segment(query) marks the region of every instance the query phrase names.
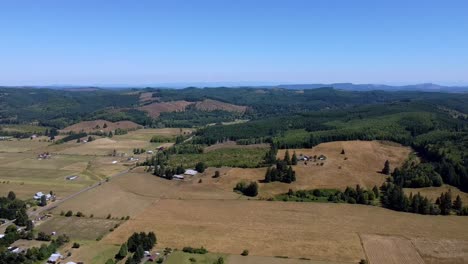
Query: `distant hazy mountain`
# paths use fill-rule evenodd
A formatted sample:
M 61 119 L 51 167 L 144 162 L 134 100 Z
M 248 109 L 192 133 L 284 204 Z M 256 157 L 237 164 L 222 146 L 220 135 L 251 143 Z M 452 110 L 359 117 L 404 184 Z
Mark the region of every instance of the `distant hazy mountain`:
M 418 91 L 441 92 L 450 92 L 454 93 L 461 92 L 468 92 L 468 86 L 444 86 L 431 83 L 416 84 L 412 85 L 396 86 L 387 85 L 371 84 L 364 84 L 342 83 L 334 83 L 330 84 L 294 84 L 280 85 L 276 87 L 291 89 L 312 89 L 324 87 L 332 87 L 336 89 L 346 90 L 361 91 L 381 90 L 390 91 Z

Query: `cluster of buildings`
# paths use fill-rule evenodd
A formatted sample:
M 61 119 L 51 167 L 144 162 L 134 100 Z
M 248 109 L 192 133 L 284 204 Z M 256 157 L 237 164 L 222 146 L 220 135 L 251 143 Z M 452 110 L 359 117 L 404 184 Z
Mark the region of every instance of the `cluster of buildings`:
M 40 200 L 42 196 L 45 196 L 47 201 L 52 200 L 50 199 L 54 198 L 54 196 L 50 194 L 45 194 L 41 192 L 38 192 L 32 197 L 36 200 Z

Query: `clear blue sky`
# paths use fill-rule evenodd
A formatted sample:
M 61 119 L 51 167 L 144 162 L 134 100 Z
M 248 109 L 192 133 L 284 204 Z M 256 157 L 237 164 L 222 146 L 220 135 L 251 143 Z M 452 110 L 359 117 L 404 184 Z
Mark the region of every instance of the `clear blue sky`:
M 147 84 L 201 82 L 264 83 L 320 83 L 340 82 L 400 84 L 426 82 L 449 84 L 468 84 L 468 1 L 416 0 L 395 1 L 363 0 L 189 0 L 140 0 L 136 1 L 102 0 L 1 0 L 0 5 L 0 85 L 95 84 Z

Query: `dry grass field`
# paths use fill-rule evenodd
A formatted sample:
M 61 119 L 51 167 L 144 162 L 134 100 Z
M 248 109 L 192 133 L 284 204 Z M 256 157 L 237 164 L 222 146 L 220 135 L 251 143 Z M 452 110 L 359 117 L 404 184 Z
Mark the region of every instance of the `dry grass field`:
M 62 133 L 66 133 L 71 131 L 76 132 L 89 132 L 104 131 L 106 132 L 113 131 L 118 128 L 126 130 L 136 129 L 141 128 L 141 126 L 131 121 L 125 121 L 113 122 L 105 120 L 94 120 L 90 121 L 83 121 L 72 125 L 67 127 L 59 131 Z M 106 129 L 103 125 L 107 125 Z
M 158 136 L 169 137 L 176 136 L 181 134 L 188 134 L 192 133 L 193 129 L 185 128 L 182 129 L 178 128 L 162 128 L 160 129 L 141 129 L 133 131 L 128 132 L 127 134 L 114 136 L 113 139 L 118 141 L 125 140 L 140 140 L 149 142 L 152 137 L 154 136 Z
M 439 196 L 440 198 L 441 193 L 446 192 L 450 189 L 452 194 L 452 199 L 454 199 L 459 195 L 462 200 L 463 204 L 468 204 L 468 193 L 463 192 L 461 191 L 457 188 L 453 186 L 448 185 L 444 185 L 440 187 L 413 188 L 406 188 L 404 189 L 405 193 L 409 195 L 410 193 L 417 194 L 418 192 L 422 195 L 427 197 L 433 201 L 434 202 Z
M 412 243 L 408 239 L 401 237 L 391 236 L 387 236 L 363 234 L 361 236 L 366 254 L 370 262 L 370 263 L 389 264 L 424 264 L 423 260 Z
M 85 143 L 77 143 L 73 142 L 65 143 L 71 146 L 59 152 L 59 153 L 63 154 L 86 155 L 111 155 L 114 149 L 120 153 L 126 153 L 130 155 L 134 153 L 131 151 L 135 148 L 143 148 L 148 150 L 156 147 L 156 144 L 151 144 L 149 141 L 135 140 L 130 139 L 126 140 L 116 140 L 112 138 L 100 138 L 91 142 Z
M 208 99 L 195 103 L 195 108 L 199 110 L 205 111 L 224 110 L 222 111 L 237 112 L 242 113 L 246 111 L 247 107 L 245 106 L 241 106 L 227 103 L 219 101 Z
M 11 153 L 26 152 L 33 151 L 40 148 L 44 147 L 50 144 L 49 142 L 45 142 L 37 140 L 23 139 L 19 140 L 16 139 L 9 141 L 0 141 L 0 153 L 3 152 Z
M 386 176 L 380 173 L 385 161 L 388 160 L 393 168 L 401 165 L 411 152 L 411 149 L 394 143 L 390 143 L 375 141 L 339 141 L 337 142 L 323 143 L 311 149 L 293 149 L 289 150 L 291 156 L 295 150 L 298 156 L 301 154 L 311 156 L 318 155 L 324 155 L 328 158 L 324 161 L 310 162 L 310 160 L 306 166 L 302 161 L 295 167 L 297 181 L 290 186 L 294 189 L 333 188 L 343 189 L 358 184 L 371 189 L 374 185 L 380 186 L 385 180 Z M 278 151 L 278 157 L 283 158 L 285 150 Z M 345 151 L 345 155 L 340 154 L 343 148 Z M 324 162 L 323 167 L 316 164 Z
M 228 255 L 226 259 L 228 264 L 349 264 L 350 262 L 325 261 L 309 260 L 304 259 L 284 258 L 277 257 L 261 256 L 247 256 L 247 257 L 239 255 Z
M 220 149 L 227 149 L 225 148 L 232 149 L 252 149 L 258 148 L 265 149 L 269 148 L 269 145 L 267 144 L 259 144 L 243 145 L 239 145 L 234 141 L 226 141 L 226 142 L 215 144 L 204 148 L 204 153 Z
M 160 114 L 164 112 L 174 112 L 185 111 L 185 110 L 187 106 L 192 104 L 191 102 L 185 101 L 172 101 L 168 102 L 160 102 L 162 103 L 157 102 L 146 105 L 138 108 L 139 110 L 146 111 L 150 116 L 154 118 L 159 117 Z
M 130 173 L 120 177 L 114 178 L 98 187 L 79 195 L 75 198 L 67 201 L 61 204 L 51 212 L 58 214 L 62 211 L 72 210 L 74 212 L 80 211 L 87 215 L 94 214 L 95 217 L 104 218 L 109 214 L 115 217 L 129 216 L 133 218 L 157 200 L 163 195 L 170 192 L 172 187 L 176 185 L 177 181 L 168 181 L 148 174 L 136 173 Z
M 296 258 L 307 257 L 313 260 L 356 262 L 366 257 L 358 234 L 374 234 L 403 236 L 410 239 L 423 237 L 430 240 L 451 239 L 468 241 L 466 229 L 468 222 L 467 218 L 454 216 L 446 217 L 417 215 L 392 211 L 377 207 L 342 204 L 296 203 L 238 200 L 181 200 L 163 199 L 143 211 L 138 215 L 104 238 L 105 242 L 110 244 L 121 243 L 135 230 L 146 231 L 156 231 L 161 247 L 205 246 L 209 251 L 236 254 L 248 248 L 252 255 L 269 256 L 283 255 Z M 464 252 L 451 252 L 456 255 Z
M 417 239 L 412 239 L 412 243 L 416 246 L 421 256 L 426 264 L 463 264 L 468 263 L 468 240 L 450 239 L 439 239 L 415 238 Z

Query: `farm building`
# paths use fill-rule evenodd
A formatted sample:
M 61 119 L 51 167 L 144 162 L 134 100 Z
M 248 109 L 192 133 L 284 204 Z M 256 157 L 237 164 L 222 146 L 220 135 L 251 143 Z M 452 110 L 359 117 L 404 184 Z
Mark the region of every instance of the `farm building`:
M 48 258 L 47 263 L 50 263 L 54 264 L 59 263 L 63 256 L 59 253 L 54 253 Z
M 50 194 L 44 194 L 41 192 L 37 192 L 34 196 L 33 198 L 36 200 L 40 200 L 42 196 L 46 195 L 44 196 L 46 196 L 46 200 L 50 200 L 52 197 L 52 195 Z
M 196 170 L 188 169 L 186 170 L 185 170 L 184 174 L 187 175 L 193 176 L 197 174 L 198 172 Z
M 72 176 L 67 176 L 66 179 L 69 180 L 74 180 L 79 177 L 76 175 L 70 175 Z
M 182 175 L 175 175 L 174 174 L 173 179 L 178 179 L 183 180 L 184 178 L 184 176 Z

